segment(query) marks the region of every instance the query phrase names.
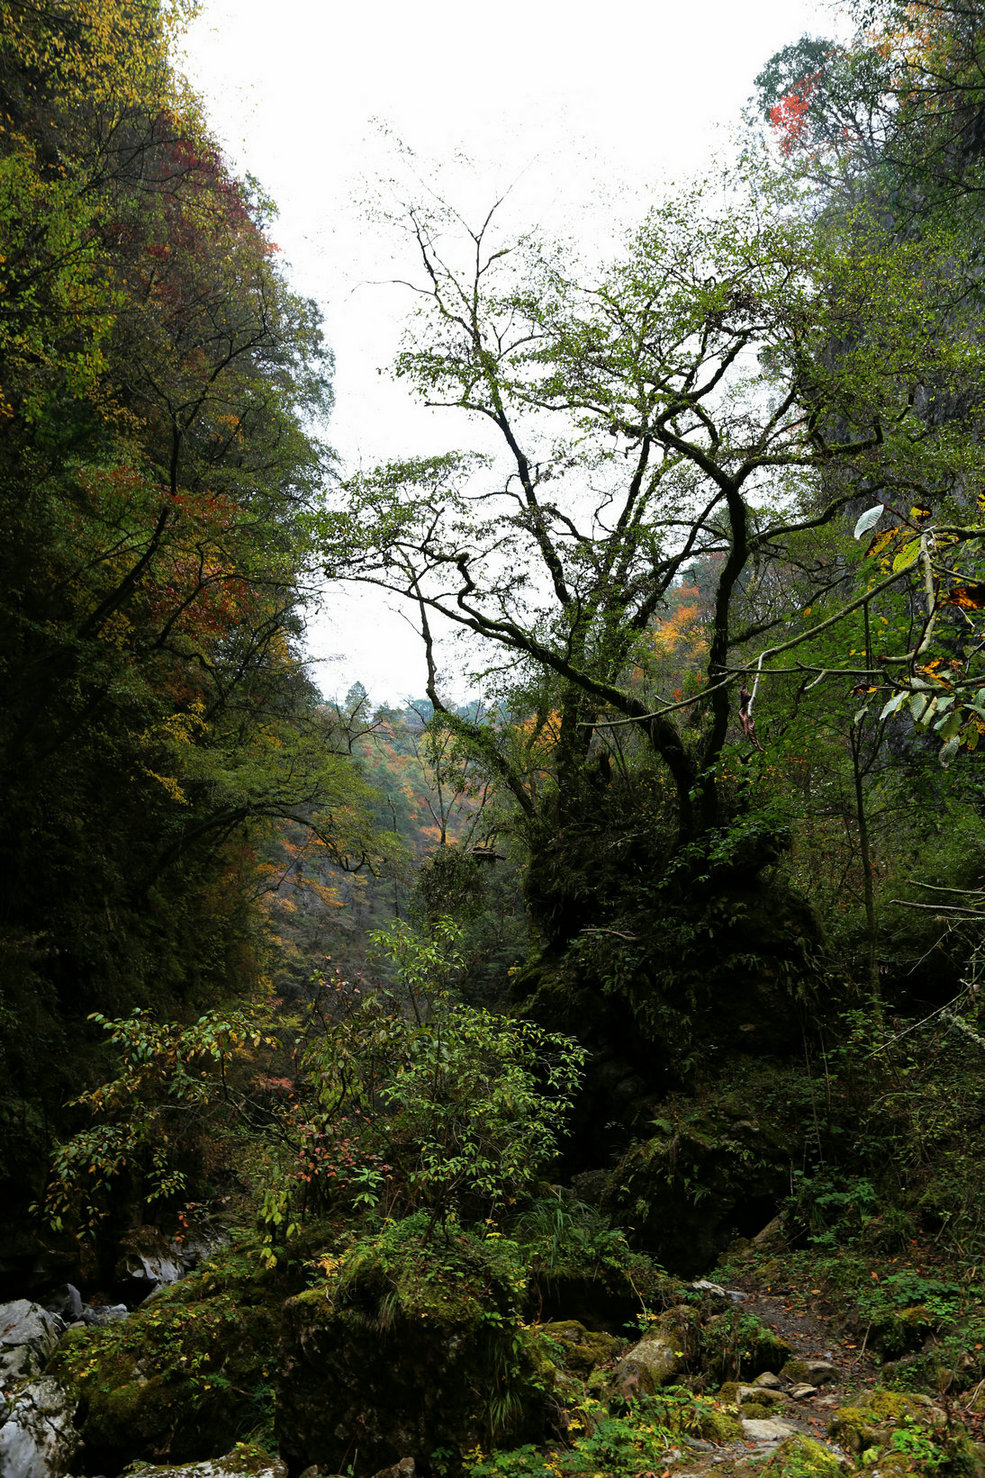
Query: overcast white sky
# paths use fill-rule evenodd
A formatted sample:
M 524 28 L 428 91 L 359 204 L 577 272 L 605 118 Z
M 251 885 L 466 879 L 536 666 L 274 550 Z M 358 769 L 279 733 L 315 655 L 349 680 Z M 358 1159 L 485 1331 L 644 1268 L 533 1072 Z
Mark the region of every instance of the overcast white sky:
M 345 465 L 367 464 L 403 454 L 438 451 L 460 443 L 462 427 L 409 405 L 401 389 L 377 372 L 392 359 L 409 303 L 407 294 L 387 283 L 399 268 L 393 254 L 399 247 L 364 208 L 396 166 L 393 136 L 413 150 L 427 179 L 433 164 L 464 152 L 472 164 L 456 170 L 452 188 L 467 194 L 466 208 L 485 207 L 511 186 L 510 210 L 519 227 L 535 221 L 589 241 L 610 229 L 613 219 L 635 219 L 670 181 L 701 170 L 715 151 L 723 151 L 760 69 L 773 52 L 804 34 L 831 34 L 835 24 L 825 0 L 611 0 L 607 7 L 568 0 L 500 0 L 489 6 L 454 4 L 449 0 L 332 4 L 317 0 L 205 0 L 187 39 L 185 66 L 234 169 L 255 175 L 280 208 L 272 234 L 283 250 L 296 289 L 319 300 L 336 360 L 336 407 L 329 434 Z M 331 593 L 309 634 L 314 677 L 324 692 L 342 694 L 358 677 L 377 701 L 396 701 L 424 690 L 420 644 L 406 623 L 368 595 Z

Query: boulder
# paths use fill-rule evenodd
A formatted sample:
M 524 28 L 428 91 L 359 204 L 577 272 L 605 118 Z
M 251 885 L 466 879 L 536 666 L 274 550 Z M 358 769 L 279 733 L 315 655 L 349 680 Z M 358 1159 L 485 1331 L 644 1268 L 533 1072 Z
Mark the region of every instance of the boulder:
M 770 1418 L 750 1419 L 742 1418 L 741 1423 L 744 1436 L 750 1440 L 759 1442 L 770 1441 L 780 1441 L 798 1435 L 797 1429 L 790 1423 L 778 1418 Z
M 780 1373 L 784 1380 L 796 1384 L 807 1384 L 815 1387 L 838 1381 L 840 1373 L 838 1367 L 832 1362 L 824 1359 L 791 1359 L 784 1364 Z
M 83 1301 L 79 1290 L 72 1283 L 67 1283 L 49 1293 L 45 1307 L 50 1311 L 69 1323 L 75 1322 L 81 1318 L 83 1311 Z
M 672 1382 L 696 1356 L 700 1339 L 700 1327 L 697 1311 L 686 1306 L 680 1306 L 664 1313 L 639 1341 L 620 1359 L 613 1373 L 613 1386 L 624 1399 L 652 1393 L 661 1386 Z
M 715 1262 L 744 1224 L 760 1225 L 763 1213 L 773 1209 L 789 1187 L 790 1142 L 775 1126 L 754 1117 L 732 1101 L 709 1104 L 681 1120 L 671 1114 L 654 1120 L 656 1135 L 631 1147 L 612 1171 L 602 1208 L 618 1223 L 628 1223 L 633 1229 L 633 1240 L 670 1271 L 689 1278 Z M 714 1285 L 708 1295 L 724 1302 Z
M 490 1285 L 472 1285 L 467 1277 L 406 1283 L 406 1298 L 394 1297 L 369 1260 L 358 1276 L 341 1289 L 328 1280 L 287 1301 L 276 1375 L 276 1428 L 280 1449 L 295 1472 L 311 1464 L 327 1475 L 352 1470 L 357 1478 L 399 1465 L 407 1456 L 426 1464 L 437 1447 L 458 1453 L 477 1444 L 510 1446 L 543 1438 L 549 1424 L 547 1387 L 553 1374 L 538 1357 L 534 1335 L 522 1333 L 504 1310 L 501 1324 L 491 1321 Z
M 845 1466 L 843 1459 L 817 1441 L 802 1435 L 797 1435 L 785 1439 L 768 1460 L 761 1471 L 764 1478 L 769 1474 L 781 1478 L 796 1474 L 801 1478 L 838 1478 Z
M 251 1444 L 238 1444 L 231 1452 L 221 1457 L 176 1466 L 172 1465 L 154 1466 L 140 1465 L 140 1478 L 287 1478 L 287 1467 L 279 1458 L 273 1457 Z
M 0 1306 L 0 1389 L 8 1389 L 18 1380 L 39 1374 L 56 1346 L 65 1326 L 60 1318 L 37 1304 L 22 1299 Z
M 21 1387 L 5 1411 L 0 1428 L 0 1471 L 4 1478 L 61 1478 L 68 1473 L 81 1445 L 73 1420 L 77 1403 L 65 1386 L 50 1377 L 43 1377 Z

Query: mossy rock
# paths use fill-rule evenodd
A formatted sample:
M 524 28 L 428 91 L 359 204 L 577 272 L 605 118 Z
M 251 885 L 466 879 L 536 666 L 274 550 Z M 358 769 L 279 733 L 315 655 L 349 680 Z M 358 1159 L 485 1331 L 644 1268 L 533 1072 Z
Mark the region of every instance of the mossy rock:
M 914 1432 L 930 1434 L 945 1424 L 944 1413 L 931 1405 L 926 1405 L 902 1393 L 878 1387 L 859 1396 L 854 1404 L 846 1404 L 837 1410 L 828 1427 L 829 1434 L 850 1452 L 857 1455 L 871 1449 L 881 1450 L 890 1446 L 894 1431 L 906 1428 Z
M 734 1413 L 730 1412 L 720 1403 L 715 1401 L 710 1404 L 705 1400 L 696 1402 L 695 1409 L 697 1417 L 694 1433 L 702 1439 L 719 1445 L 723 1445 L 742 1440 L 743 1432 L 740 1421 Z
M 141 1463 L 135 1469 L 134 1478 L 287 1478 L 287 1467 L 282 1461 L 252 1444 L 238 1444 L 231 1452 L 220 1457 L 181 1465 L 161 1465 L 147 1466 Z
M 703 1370 L 713 1380 L 752 1381 L 757 1375 L 784 1367 L 792 1354 L 791 1346 L 755 1316 L 743 1313 L 738 1306 L 706 1321 L 701 1334 L 700 1359 Z
M 790 1142 L 775 1126 L 761 1122 L 727 1101 L 677 1120 L 667 1117 L 656 1135 L 631 1147 L 611 1174 L 602 1206 L 615 1220 L 631 1224 L 636 1242 L 672 1272 L 692 1277 L 711 1266 L 732 1242 L 736 1225 L 751 1222 L 750 1230 L 757 1230 L 773 1213 L 789 1186 Z
M 566 1370 L 584 1380 L 595 1370 L 613 1360 L 620 1351 L 625 1348 L 626 1341 L 603 1331 L 589 1331 L 578 1320 L 554 1321 L 537 1327 L 534 1333 L 555 1349 L 558 1363 Z
M 836 1455 L 819 1443 L 807 1437 L 794 1436 L 784 1440 L 759 1471 L 774 1478 L 839 1478 L 843 1470 L 843 1465 Z
M 77 1420 L 90 1466 L 118 1470 L 131 1460 L 182 1463 L 227 1455 L 236 1442 L 272 1427 L 271 1374 L 278 1335 L 280 1294 L 261 1283 L 218 1284 L 205 1274 L 165 1292 L 122 1322 L 99 1329 L 69 1331 L 52 1358 L 49 1370 L 72 1389 L 79 1402 Z
M 312 1465 L 331 1473 L 354 1468 L 355 1478 L 371 1475 L 409 1455 L 425 1468 L 436 1448 L 458 1453 L 475 1446 L 541 1440 L 550 1428 L 548 1397 L 554 1385 L 554 1369 L 535 1333 L 521 1328 L 518 1309 L 526 1287 L 506 1261 L 508 1250 L 461 1234 L 432 1241 L 414 1217 L 355 1247 L 332 1267 L 330 1277 L 286 1302 L 278 1361 L 276 1396 L 278 1445 L 293 1470 Z

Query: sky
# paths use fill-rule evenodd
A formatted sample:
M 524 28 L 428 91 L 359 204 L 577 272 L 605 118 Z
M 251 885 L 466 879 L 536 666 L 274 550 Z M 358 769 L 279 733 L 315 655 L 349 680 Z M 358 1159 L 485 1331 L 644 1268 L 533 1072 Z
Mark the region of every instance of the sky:
M 410 270 L 399 231 L 380 218 L 399 188 L 422 194 L 437 186 L 472 218 L 506 193 L 505 215 L 518 231 L 533 224 L 593 249 L 608 245 L 675 181 L 705 172 L 727 147 L 759 70 L 776 50 L 805 34 L 831 35 L 837 23 L 824 0 L 611 0 L 606 8 L 571 0 L 500 0 L 492 7 L 428 0 L 338 5 L 315 0 L 204 0 L 185 40 L 184 68 L 234 171 L 254 175 L 280 211 L 271 228 L 294 288 L 319 302 L 335 360 L 335 409 L 327 433 L 343 468 L 368 467 L 388 458 L 446 450 L 462 440 L 453 416 L 418 408 L 385 372 L 398 348 L 413 299 L 393 281 Z M 407 619 L 366 588 L 327 589 L 308 636 L 313 678 L 326 695 L 341 695 L 358 679 L 378 702 L 399 702 L 424 690 L 421 643 Z

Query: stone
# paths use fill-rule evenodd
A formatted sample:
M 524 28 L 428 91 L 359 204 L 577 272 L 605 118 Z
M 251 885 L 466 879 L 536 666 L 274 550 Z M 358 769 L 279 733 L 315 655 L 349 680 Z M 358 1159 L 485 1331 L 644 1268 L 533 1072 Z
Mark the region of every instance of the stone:
M 749 1402 L 763 1405 L 768 1408 L 783 1404 L 786 1398 L 782 1392 L 773 1388 L 756 1383 L 752 1384 L 736 1384 L 734 1399 L 739 1406 L 743 1406 Z
M 84 1306 L 81 1315 L 81 1323 L 86 1326 L 93 1327 L 101 1327 L 128 1318 L 130 1311 L 125 1304 L 107 1306 Z
M 287 1478 L 288 1469 L 280 1459 L 271 1456 L 251 1444 L 241 1444 L 224 1456 L 181 1465 L 148 1466 L 140 1464 L 140 1478 Z M 319 1478 L 314 1472 L 311 1478 Z
M 838 1381 L 840 1374 L 839 1369 L 833 1362 L 822 1359 L 791 1359 L 782 1367 L 780 1373 L 783 1378 L 793 1383 L 807 1383 L 817 1386 Z
M 81 1317 L 83 1309 L 83 1302 L 79 1290 L 73 1284 L 67 1283 L 50 1293 L 45 1305 L 48 1311 L 57 1315 L 67 1323 L 78 1321 Z
M 799 1401 L 805 1400 L 812 1397 L 817 1394 L 818 1387 L 805 1383 L 798 1383 L 791 1387 L 787 1394 L 793 1399 Z
M 625 1345 L 626 1341 L 602 1331 L 589 1331 L 578 1321 L 571 1319 L 546 1324 L 539 1327 L 539 1334 L 561 1349 L 561 1361 L 565 1369 L 582 1378 L 587 1378 L 593 1370 L 611 1360 Z
M 662 1385 L 669 1383 L 682 1368 L 681 1352 L 675 1349 L 675 1342 L 661 1330 L 656 1329 L 634 1345 L 618 1363 L 614 1371 L 614 1382 L 623 1397 L 627 1399 L 637 1395 L 651 1394 Z
M 7 1409 L 0 1433 L 0 1471 L 4 1478 L 65 1478 L 82 1443 L 74 1426 L 75 1400 L 59 1382 L 49 1377 L 42 1377 L 19 1389 Z
M 689 1284 L 690 1289 L 694 1291 L 707 1293 L 722 1299 L 728 1299 L 729 1295 L 725 1288 L 721 1285 L 705 1279 L 700 1279 Z
M 845 1466 L 845 1460 L 815 1440 L 804 1435 L 789 1437 L 777 1448 L 761 1470 L 763 1477 L 774 1474 L 778 1478 L 788 1478 L 795 1473 L 800 1478 L 838 1478 Z
M 47 1360 L 55 1348 L 66 1325 L 60 1318 L 37 1304 L 25 1299 L 0 1305 L 0 1388 L 9 1389 L 16 1381 L 40 1374 Z
M 396 1464 L 379 1471 L 373 1478 L 415 1478 L 416 1466 L 413 1457 L 405 1457 Z
M 741 1424 L 744 1435 L 748 1439 L 759 1442 L 780 1441 L 793 1436 L 799 1435 L 796 1428 L 790 1423 L 778 1418 L 754 1419 L 748 1419 L 742 1418 Z
M 753 1383 L 754 1386 L 761 1387 L 772 1390 L 779 1391 L 784 1388 L 784 1383 L 777 1375 L 769 1371 L 760 1374 Z
M 666 1311 L 638 1342 L 623 1355 L 613 1371 L 613 1386 L 625 1400 L 641 1394 L 651 1394 L 659 1387 L 672 1381 L 699 1352 L 701 1327 L 697 1310 L 682 1305 Z

